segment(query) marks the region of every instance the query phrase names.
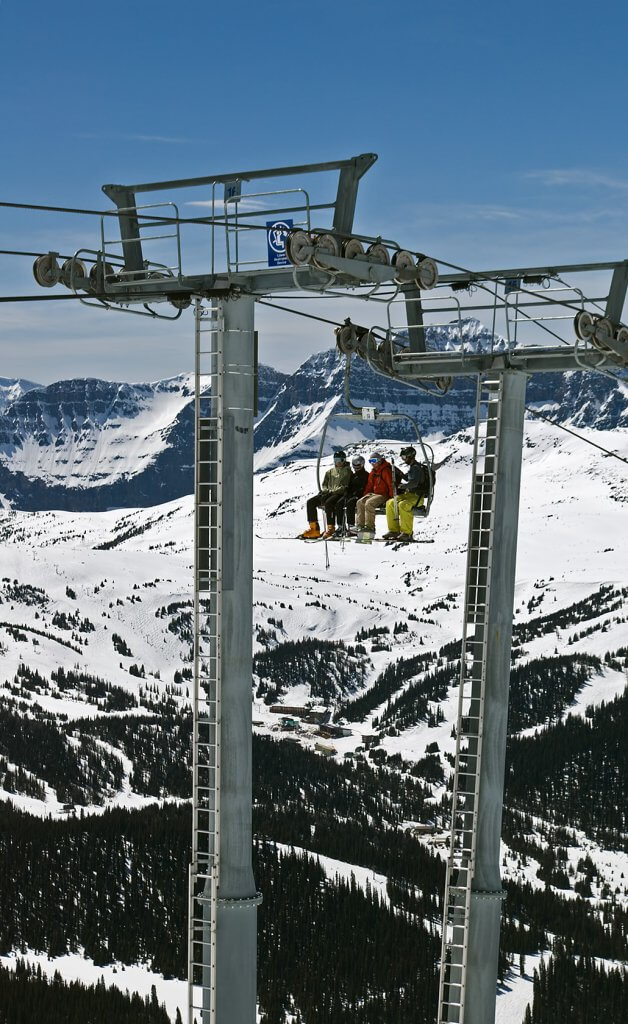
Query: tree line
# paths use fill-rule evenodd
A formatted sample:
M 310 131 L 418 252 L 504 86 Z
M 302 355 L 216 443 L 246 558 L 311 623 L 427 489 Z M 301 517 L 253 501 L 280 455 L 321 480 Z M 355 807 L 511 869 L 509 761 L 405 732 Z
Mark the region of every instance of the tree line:
M 154 985 L 150 996 L 142 998 L 137 993 L 130 995 L 115 988 L 107 988 L 102 980 L 94 985 L 86 985 L 79 981 L 65 982 L 57 970 L 49 980 L 39 966 L 29 966 L 23 959 L 18 959 L 15 970 L 0 966 L 0 1024 L 33 1024 L 44 1020 L 48 1024 L 102 1024 L 106 1021 L 116 1020 L 116 1024 L 173 1024 L 164 1006 L 158 1002 Z M 175 1024 L 182 1024 L 182 1019 L 178 1011 Z

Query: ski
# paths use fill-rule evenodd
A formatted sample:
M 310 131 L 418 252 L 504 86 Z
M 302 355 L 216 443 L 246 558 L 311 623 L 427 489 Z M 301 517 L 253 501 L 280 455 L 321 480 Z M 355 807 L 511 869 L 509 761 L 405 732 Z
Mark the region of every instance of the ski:
M 326 539 L 323 536 L 315 538 L 304 538 L 298 535 L 263 536 L 255 533 L 256 538 L 264 541 L 273 540 L 279 540 L 283 541 L 290 540 L 299 540 L 308 543 L 317 543 Z M 326 538 L 329 540 L 332 538 Z
M 388 546 L 406 546 L 413 543 L 418 544 L 423 544 L 434 543 L 434 539 L 414 539 L 410 542 L 404 542 L 394 539 L 386 539 L 382 537 L 380 538 L 375 538 L 376 542 L 385 544 Z

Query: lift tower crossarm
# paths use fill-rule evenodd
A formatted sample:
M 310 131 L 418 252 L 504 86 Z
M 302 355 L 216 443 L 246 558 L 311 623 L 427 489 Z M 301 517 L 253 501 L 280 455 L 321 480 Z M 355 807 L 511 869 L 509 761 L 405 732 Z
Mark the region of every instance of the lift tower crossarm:
M 477 281 L 489 281 L 530 277 L 549 278 L 564 274 L 583 273 L 594 271 L 614 270 L 625 265 L 625 261 L 605 261 L 605 262 L 570 264 L 556 264 L 551 266 L 502 268 L 478 271 L 466 270 L 449 274 L 445 273 L 439 274 L 439 283 L 442 284 L 467 282 L 471 284 Z
M 118 206 L 120 232 L 125 262 L 125 273 L 130 274 L 143 270 L 142 242 L 136 208 L 136 194 L 141 193 L 224 184 L 237 181 L 247 181 L 296 176 L 315 173 L 339 171 L 336 201 L 328 206 L 334 209 L 333 227 L 336 232 L 349 233 L 352 228 L 359 182 L 361 178 L 377 160 L 377 154 L 365 153 L 345 160 L 263 169 L 237 171 L 226 174 L 124 185 L 120 184 L 104 184 L 101 189 Z
M 547 372 L 563 372 L 586 369 L 597 370 L 608 364 L 610 354 L 591 348 L 577 352 L 574 346 L 531 346 L 496 352 L 468 353 L 463 351 L 445 352 L 431 351 L 423 352 L 406 349 L 395 352 L 389 344 L 365 331 L 358 340 L 355 352 L 375 370 L 397 381 L 411 383 L 419 379 L 476 376 L 483 374 L 498 374 L 511 370 L 517 370 L 529 374 Z M 612 359 L 616 366 L 628 365 L 628 351 L 623 356 L 617 355 Z
M 347 191 L 353 186 L 357 189 L 357 182 L 377 160 L 377 154 L 367 153 L 344 160 L 321 163 L 289 166 L 267 169 L 260 169 L 232 172 L 225 174 L 127 185 L 113 184 L 102 185 L 102 191 L 109 196 L 120 190 L 127 190 L 135 193 L 196 187 L 205 185 L 222 184 L 238 180 L 244 181 L 287 176 L 295 176 L 305 174 L 338 170 L 346 172 L 344 181 L 339 181 L 339 194 L 342 188 Z

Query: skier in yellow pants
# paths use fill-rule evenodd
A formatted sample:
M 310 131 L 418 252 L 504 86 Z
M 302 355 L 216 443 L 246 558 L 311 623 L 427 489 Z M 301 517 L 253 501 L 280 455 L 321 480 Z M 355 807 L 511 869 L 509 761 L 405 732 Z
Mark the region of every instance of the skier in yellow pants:
M 388 539 L 411 540 L 413 533 L 413 518 L 412 511 L 420 500 L 417 494 L 404 493 L 396 498 L 397 504 L 398 516 L 395 515 L 395 498 L 388 500 L 386 504 L 386 512 L 388 533 L 384 536 Z
M 408 470 L 405 475 L 405 482 L 398 487 L 402 493 L 386 502 L 386 511 L 388 531 L 383 537 L 388 540 L 396 540 L 407 543 L 413 541 L 413 516 L 412 511 L 417 504 L 423 504 L 425 496 L 425 486 L 422 477 L 422 466 L 416 460 L 416 448 L 409 446 L 401 450 L 400 454 Z

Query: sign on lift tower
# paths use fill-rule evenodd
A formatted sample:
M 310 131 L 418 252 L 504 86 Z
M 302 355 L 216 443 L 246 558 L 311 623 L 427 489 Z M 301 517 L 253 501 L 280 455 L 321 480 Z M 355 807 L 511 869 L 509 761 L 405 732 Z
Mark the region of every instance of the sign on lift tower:
M 87 305 L 172 320 L 193 304 L 195 328 L 195 429 L 193 827 L 189 898 L 189 1024 L 256 1024 L 256 911 L 261 899 L 252 872 L 251 691 L 252 657 L 253 423 L 256 410 L 257 354 L 254 312 L 255 299 L 285 291 L 378 298 L 386 323 L 359 330 L 349 322 L 337 332 L 337 344 L 348 360 L 362 357 L 375 372 L 395 381 L 447 393 L 453 378 L 470 375 L 478 381 L 450 847 L 447 870 L 437 1024 L 490 1024 L 494 1022 L 502 887 L 499 860 L 526 379 L 530 374 L 628 365 L 628 329 L 621 323 L 628 284 L 628 261 L 462 271 L 384 238 L 354 234 L 353 223 L 359 182 L 377 158 L 365 153 L 349 160 L 103 188 L 116 207 L 102 214 L 99 245 L 79 250 L 60 267 L 54 252 L 37 257 L 34 276 L 44 288 L 62 282 Z M 471 289 L 491 287 L 491 310 L 504 318 L 508 345 L 477 353 L 465 351 L 461 314 L 483 308 L 469 298 Z M 209 199 L 210 215 L 184 218 L 173 201 L 138 204 L 138 195 L 200 188 Z M 546 320 L 572 320 L 574 330 L 562 346 L 521 345 L 517 333 L 522 322 L 547 331 Z M 425 318 L 435 314 L 460 323 L 460 348 L 445 353 L 428 349 Z M 197 274 L 184 273 L 182 234 L 192 224 L 204 229 L 208 264 Z M 564 282 L 564 274 L 590 274 L 611 271 L 610 291 L 594 299 Z M 336 182 L 334 201 L 311 202 L 310 190 L 333 175 Z M 294 187 L 259 188 L 285 177 L 299 181 Z

